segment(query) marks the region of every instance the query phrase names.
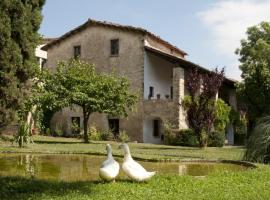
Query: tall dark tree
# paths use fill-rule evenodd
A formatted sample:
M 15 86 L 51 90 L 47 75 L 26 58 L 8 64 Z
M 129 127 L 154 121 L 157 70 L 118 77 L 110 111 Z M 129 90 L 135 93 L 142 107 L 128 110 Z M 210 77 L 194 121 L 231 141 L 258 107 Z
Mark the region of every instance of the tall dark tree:
M 238 93 L 242 102 L 246 105 L 248 116 L 253 122 L 257 119 L 266 115 L 270 115 L 270 54 L 270 24 L 266 22 L 262 22 L 261 24 L 248 28 L 247 33 L 247 38 L 242 40 L 240 48 L 236 50 L 236 54 L 240 56 L 240 68 L 242 72 L 241 76 L 243 80 L 238 86 Z
M 184 102 L 183 100 L 183 105 L 187 113 L 187 117 L 189 125 L 194 131 L 197 135 L 199 139 L 199 144 L 201 148 L 207 146 L 207 139 L 212 127 L 213 127 L 216 117 L 216 109 L 215 105 L 216 101 L 215 102 L 216 95 L 218 91 L 221 86 L 224 79 L 224 68 L 219 72 L 216 68 L 214 71 L 206 73 L 200 73 L 197 68 L 192 68 L 188 71 L 187 78 L 187 87 L 189 91 L 190 95 L 185 97 Z
M 46 0 L 1 0 L 0 3 L 0 128 L 8 124 L 14 118 L 14 114 L 16 110 L 20 109 L 24 98 L 29 91 L 31 87 L 28 81 L 35 76 L 35 71 L 37 63 L 35 56 L 35 51 L 40 39 L 38 32 L 42 18 L 41 14 L 41 10 Z

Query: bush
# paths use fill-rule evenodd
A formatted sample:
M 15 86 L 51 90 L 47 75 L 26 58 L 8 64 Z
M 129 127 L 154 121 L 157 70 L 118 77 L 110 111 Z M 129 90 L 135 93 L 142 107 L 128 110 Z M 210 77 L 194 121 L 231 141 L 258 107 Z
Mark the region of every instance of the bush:
M 100 138 L 102 139 L 100 140 L 106 141 L 110 141 L 114 140 L 114 133 L 113 135 L 112 131 L 108 130 L 109 131 L 105 131 L 101 132 Z
M 225 142 L 225 133 L 223 132 L 218 131 L 215 131 L 211 132 L 208 136 L 208 146 L 211 147 L 223 147 Z
M 198 138 L 197 136 L 192 129 L 181 129 L 183 130 L 169 129 L 165 128 L 164 143 L 170 145 L 190 146 L 198 146 Z
M 47 136 L 51 136 L 51 132 L 50 128 L 46 128 L 45 135 Z
M 127 131 L 120 131 L 118 138 L 119 141 L 122 142 L 129 142 L 130 140 L 130 138 L 126 132 Z
M 249 161 L 253 162 L 270 163 L 270 116 L 262 118 L 257 122 L 257 123 L 253 131 L 252 132 L 250 137 L 247 143 L 247 149 L 244 158 Z
M 63 132 L 60 128 L 56 128 L 54 132 L 54 136 L 59 137 L 63 136 Z
M 33 141 L 31 137 L 32 136 L 30 130 L 29 126 L 26 122 L 22 122 L 19 124 L 19 128 L 17 133 L 14 137 L 12 142 L 14 142 L 18 143 L 19 147 L 23 147 L 24 144 L 27 144 L 31 142 L 33 143 Z
M 230 106 L 222 100 L 220 99 L 218 99 L 215 104 L 216 114 L 216 118 L 214 122 L 214 127 L 216 131 L 221 132 L 225 132 L 226 125 L 229 124 L 230 120 L 230 116 L 231 112 L 233 112 Z
M 88 131 L 88 136 L 89 140 L 98 141 L 102 140 L 101 139 L 101 135 L 100 131 L 97 130 L 95 126 L 91 126 Z

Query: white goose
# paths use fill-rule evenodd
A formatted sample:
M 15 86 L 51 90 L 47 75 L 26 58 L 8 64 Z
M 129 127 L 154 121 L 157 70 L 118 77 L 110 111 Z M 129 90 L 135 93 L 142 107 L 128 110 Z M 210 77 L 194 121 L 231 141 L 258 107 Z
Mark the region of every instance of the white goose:
M 103 180 L 110 181 L 114 181 L 116 177 L 119 173 L 119 163 L 115 161 L 112 155 L 112 149 L 110 144 L 107 144 L 106 146 L 107 154 L 107 158 L 102 164 L 99 170 L 99 175 Z
M 138 181 L 145 181 L 149 180 L 152 176 L 154 176 L 156 172 L 147 172 L 138 162 L 134 161 L 130 154 L 129 146 L 125 143 L 119 146 L 120 149 L 121 147 L 124 151 L 124 160 L 122 164 L 122 168 L 124 172 L 127 176 L 133 180 Z

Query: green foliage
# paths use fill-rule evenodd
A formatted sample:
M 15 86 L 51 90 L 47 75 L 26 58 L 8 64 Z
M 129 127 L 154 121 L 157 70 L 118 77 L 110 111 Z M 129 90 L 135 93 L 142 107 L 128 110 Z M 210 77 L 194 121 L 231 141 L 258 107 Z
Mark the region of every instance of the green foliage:
M 46 128 L 45 135 L 48 136 L 52 136 L 50 128 Z
M 231 109 L 230 116 L 230 123 L 232 123 L 234 125 L 235 129 L 235 134 L 240 135 L 240 134 L 242 135 L 246 135 L 247 133 L 247 123 L 248 121 L 246 117 L 246 113 L 242 112 L 243 111 L 238 112 L 233 109 Z M 246 137 L 244 136 L 239 136 L 242 137 Z
M 88 133 L 89 143 L 92 139 L 92 141 L 113 141 L 114 139 L 114 135 L 110 130 L 106 131 L 99 131 L 95 126 L 91 126 L 88 131 Z
M 102 131 L 100 136 L 102 141 L 113 141 L 115 139 L 114 136 L 114 135 L 111 130 L 107 130 L 109 131 Z
M 167 126 L 165 127 L 164 136 L 164 143 L 169 145 L 173 145 L 188 146 L 194 147 L 199 145 L 198 138 L 198 137 L 194 132 L 192 129 L 183 129 L 179 130 L 173 129 Z
M 92 140 L 93 141 L 100 141 L 101 139 L 101 132 L 97 130 L 98 129 L 94 126 L 91 126 L 88 131 L 88 133 L 89 137 L 88 135 L 89 140 L 88 143 Z
M 27 143 L 33 142 L 31 136 L 32 138 L 31 131 L 28 124 L 24 122 L 22 122 L 19 124 L 19 128 L 18 131 L 16 135 L 14 135 L 13 142 L 14 142 L 18 144 L 20 148 L 24 146 L 24 144 L 29 144 Z
M 124 142 L 125 143 L 130 141 L 130 137 L 129 136 L 126 132 L 127 131 L 120 131 L 118 136 L 118 140 L 121 142 Z
M 208 113 L 212 115 L 212 117 L 214 128 L 217 132 L 221 132 L 224 136 L 226 126 L 230 121 L 230 117 L 231 107 L 224 102 L 223 100 L 219 99 L 217 101 L 213 100 L 209 100 L 207 101 L 209 102 L 205 103 L 206 108 L 205 111 L 206 114 L 208 109 Z M 195 97 L 194 96 L 193 101 L 191 96 L 185 96 L 182 102 L 183 108 L 188 111 L 191 106 L 193 107 L 192 109 L 194 113 L 195 113 L 193 118 L 192 116 L 192 120 L 194 120 L 194 125 L 197 120 L 199 120 L 198 123 L 200 123 L 201 118 L 197 118 L 202 115 L 198 113 L 202 112 L 201 111 L 200 109 L 202 102 L 199 97 Z M 211 141 L 207 140 L 212 137 L 212 134 L 210 130 L 207 131 L 204 129 L 208 127 L 201 126 L 201 128 L 199 134 L 200 138 L 199 139 L 202 143 L 211 145 Z M 221 141 L 222 141 L 222 137 L 219 137 Z M 225 142 L 221 142 L 223 146 L 223 144 Z M 222 134 L 217 134 L 220 135 Z
M 245 155 L 245 159 L 249 161 L 254 162 L 270 163 L 270 116 L 262 118 L 257 122 L 257 123 L 247 143 L 247 149 Z
M 189 125 L 199 137 L 199 147 L 207 147 L 207 133 L 209 133 L 213 127 L 216 117 L 216 108 L 215 103 L 216 105 L 215 98 L 217 93 L 219 89 L 222 85 L 224 78 L 224 68 L 219 72 L 217 68 L 211 72 L 207 72 L 203 73 L 198 71 L 198 68 L 193 67 L 189 69 L 187 74 L 186 83 L 188 91 L 189 91 L 190 97 L 186 97 L 183 102 L 183 106 L 187 114 L 187 120 Z
M 93 112 L 105 113 L 116 116 L 126 116 L 128 111 L 131 110 L 136 101 L 137 97 L 130 92 L 130 82 L 124 77 L 120 77 L 115 74 L 101 74 L 96 72 L 94 65 L 89 64 L 86 62 L 75 59 L 77 60 L 71 60 L 67 62 L 60 62 L 58 65 L 55 73 L 48 71 L 44 73 L 42 79 L 44 83 L 43 86 L 43 93 L 41 101 L 46 102 L 47 107 L 51 110 L 73 105 L 77 105 L 81 107 L 83 111 L 84 138 L 85 142 L 89 141 L 87 131 L 87 124 L 90 114 L 95 113 Z
M 249 117 L 253 121 L 260 117 L 262 117 L 270 114 L 270 106 L 269 102 L 270 96 L 270 57 L 269 59 L 270 51 L 270 24 L 267 22 L 263 22 L 258 25 L 248 28 L 247 33 L 247 38 L 242 40 L 241 41 L 241 47 L 236 50 L 236 54 L 240 56 L 240 61 L 241 63 L 240 68 L 242 72 L 241 76 L 244 80 L 242 82 L 238 83 L 237 88 L 239 99 L 244 103 L 247 108 L 247 112 Z
M 208 146 L 213 147 L 223 147 L 225 142 L 225 135 L 224 131 L 212 131 L 208 136 Z
M 59 137 L 63 136 L 63 131 L 61 130 L 62 129 L 57 127 L 54 132 L 54 136 Z
M 225 133 L 225 129 L 227 125 L 230 121 L 230 113 L 233 109 L 221 99 L 218 99 L 215 104 L 216 114 L 216 116 L 214 122 L 214 127 L 217 132 L 220 132 Z
M 37 68 L 37 63 L 35 55 L 35 50 L 40 40 L 38 32 L 42 20 L 41 11 L 42 7 L 45 1 L 43 0 L 30 1 L 12 0 L 2 0 L 0 3 L 0 28 L 1 32 L 0 37 L 0 94 L 0 128 L 1 128 L 11 122 L 14 118 L 16 111 L 22 107 L 24 100 L 29 94 L 31 87 L 30 81 L 35 75 Z

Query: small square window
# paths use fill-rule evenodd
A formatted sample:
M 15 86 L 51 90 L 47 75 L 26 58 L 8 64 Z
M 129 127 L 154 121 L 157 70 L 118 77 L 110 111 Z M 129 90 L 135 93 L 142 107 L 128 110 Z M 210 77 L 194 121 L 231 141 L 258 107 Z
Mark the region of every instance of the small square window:
M 80 57 L 81 55 L 81 46 L 75 46 L 73 47 L 74 53 L 74 58 L 76 59 Z
M 112 39 L 111 42 L 111 55 L 116 56 L 114 55 L 119 55 L 119 39 Z

